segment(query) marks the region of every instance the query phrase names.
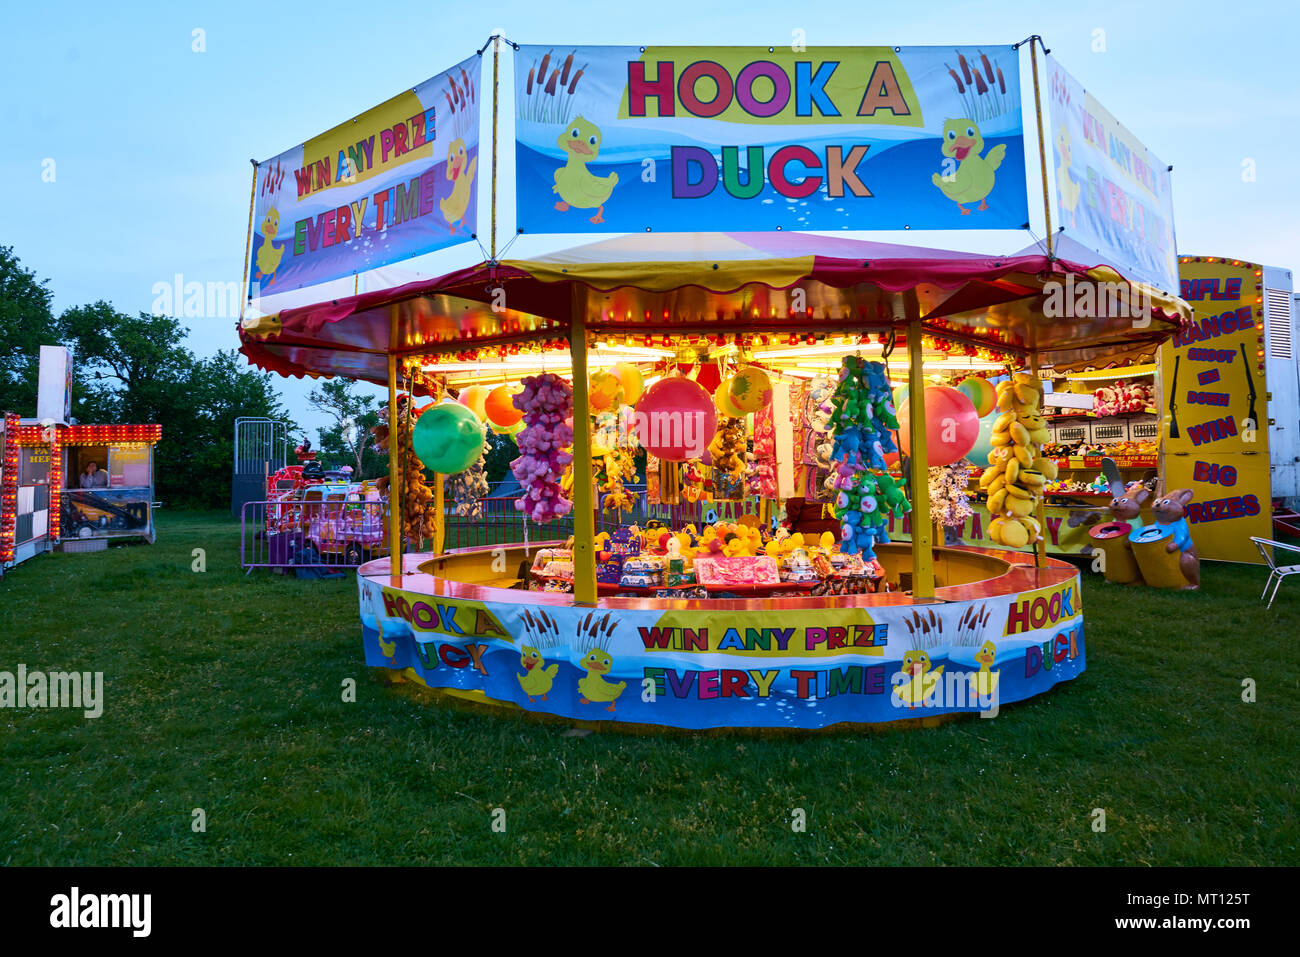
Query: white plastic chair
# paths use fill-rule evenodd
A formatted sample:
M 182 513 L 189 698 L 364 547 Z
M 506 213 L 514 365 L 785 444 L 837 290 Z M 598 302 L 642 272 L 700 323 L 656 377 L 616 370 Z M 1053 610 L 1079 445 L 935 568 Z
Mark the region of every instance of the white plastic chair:
M 1269 586 L 1273 585 L 1273 594 L 1269 600 L 1268 609 L 1272 605 L 1282 580 L 1289 575 L 1300 574 L 1300 564 L 1278 566 L 1268 548 L 1281 549 L 1300 554 L 1300 546 L 1290 545 L 1258 537 L 1250 538 L 1257 546 L 1271 570 L 1269 578 L 1261 595 L 1261 601 L 1268 592 Z

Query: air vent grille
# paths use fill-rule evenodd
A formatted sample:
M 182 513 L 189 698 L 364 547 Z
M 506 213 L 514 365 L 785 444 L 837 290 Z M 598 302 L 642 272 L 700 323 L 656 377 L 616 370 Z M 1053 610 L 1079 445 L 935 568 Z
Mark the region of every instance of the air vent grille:
M 1280 289 L 1268 289 L 1266 293 L 1266 303 L 1269 346 L 1269 355 L 1274 358 L 1289 359 L 1293 358 L 1293 349 L 1291 311 L 1292 304 L 1290 292 Z

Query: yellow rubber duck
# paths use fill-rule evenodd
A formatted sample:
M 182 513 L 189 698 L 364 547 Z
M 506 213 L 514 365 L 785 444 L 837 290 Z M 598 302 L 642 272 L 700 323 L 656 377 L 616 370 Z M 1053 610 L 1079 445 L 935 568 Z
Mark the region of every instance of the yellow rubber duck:
M 470 158 L 466 167 L 466 145 L 463 139 L 457 138 L 449 144 L 446 172 L 446 178 L 453 183 L 450 195 L 440 200 L 439 205 L 445 219 L 451 229 L 463 226 L 471 196 L 471 192 L 476 168 L 477 158 Z
M 901 673 L 910 676 L 910 680 L 894 687 L 894 694 L 910 708 L 919 707 L 932 692 L 944 669 L 942 665 L 933 672 L 929 672 L 930 660 L 923 650 L 913 650 L 905 654 Z
M 541 652 L 534 647 L 522 645 L 520 663 L 527 674 L 516 675 L 522 689 L 529 697 L 531 703 L 537 696 L 546 701 L 559 667 L 556 663 L 546 666 Z
M 568 157 L 566 164 L 555 172 L 553 192 L 561 196 L 554 209 L 565 212 L 571 207 L 583 209 L 595 208 L 597 213 L 589 219 L 594 223 L 603 223 L 603 206 L 608 200 L 618 182 L 618 173 L 611 173 L 606 177 L 598 177 L 586 171 L 587 164 L 597 159 L 602 138 L 601 131 L 593 124 L 578 116 L 556 140 Z
M 986 641 L 975 656 L 975 660 L 980 663 L 979 671 L 970 674 L 971 686 L 975 694 L 987 698 L 993 694 L 998 684 L 1000 671 L 991 671 L 990 669 L 995 660 L 996 648 L 992 641 Z
M 691 544 L 691 536 L 685 531 L 677 532 L 675 537 L 680 547 L 680 553 L 683 558 L 692 560 L 697 550 Z
M 283 244 L 277 246 L 274 241 L 280 221 L 280 215 L 275 207 L 270 207 L 258 231 L 265 238 L 257 253 L 256 258 L 257 271 L 255 275 L 256 280 L 266 277 L 266 285 L 270 285 L 281 262 L 285 248 Z
M 943 176 L 937 173 L 932 175 L 932 182 L 950 199 L 957 203 L 963 216 L 971 213 L 963 204 L 979 202 L 978 210 L 988 210 L 986 198 L 994 188 L 997 170 L 1005 157 L 1006 149 L 1004 143 L 993 147 L 984 158 L 979 155 L 984 148 L 984 141 L 977 125 L 969 119 L 946 120 L 943 131 L 942 153 L 945 157 L 956 160 L 958 164 L 955 173 Z
M 1069 213 L 1072 227 L 1075 223 L 1077 207 L 1081 192 L 1081 183 L 1075 182 L 1069 170 L 1072 158 L 1072 148 L 1067 129 L 1063 128 L 1058 133 L 1056 143 L 1060 158 L 1056 173 L 1059 203 L 1062 210 Z
M 391 661 L 395 661 L 396 640 L 385 641 L 384 636 L 384 623 L 381 619 L 378 623 L 378 643 L 382 654 Z
M 615 701 L 626 688 L 626 681 L 621 681 L 616 684 L 609 683 L 601 676 L 612 668 L 612 659 L 608 653 L 599 648 L 594 648 L 579 662 L 580 666 L 588 673 L 587 677 L 579 679 L 580 702 L 585 705 L 594 702 L 610 702 L 606 710 L 615 711 Z

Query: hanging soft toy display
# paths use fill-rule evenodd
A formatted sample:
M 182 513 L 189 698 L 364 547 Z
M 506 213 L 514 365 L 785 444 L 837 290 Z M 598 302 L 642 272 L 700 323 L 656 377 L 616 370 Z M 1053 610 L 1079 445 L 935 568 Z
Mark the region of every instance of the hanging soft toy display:
M 744 420 L 737 418 L 723 418 L 709 448 L 714 468 L 715 498 L 722 499 L 738 498 L 744 487 L 746 443 Z
M 855 355 L 843 359 L 836 388 L 831 400 L 834 436 L 831 456 L 835 467 L 827 482 L 833 492 L 836 518 L 841 522 L 841 550 L 848 554 L 862 554 L 866 560 L 874 560 L 876 545 L 890 541 L 887 533 L 888 511 L 900 515 L 911 508 L 901 491 L 884 470 L 886 453 L 897 451 L 890 432 L 898 427 L 883 364 L 865 362 Z
M 591 449 L 602 510 L 614 512 L 630 511 L 634 504 L 634 497 L 626 490 L 624 482 L 636 480 L 636 471 L 631 449 L 627 447 L 627 438 L 620 434 L 620 414 L 613 412 L 603 412 L 596 416 Z
M 1032 375 L 1019 371 L 1010 379 L 999 383 L 997 387 L 999 417 L 995 420 L 992 441 L 994 448 L 988 455 L 989 466 L 980 477 L 980 485 L 988 497 L 988 508 L 991 518 L 988 535 L 995 543 L 1014 548 L 1034 544 L 1041 538 L 1042 529 L 1034 514 L 1042 500 L 1044 486 L 1057 476 L 1057 467 L 1052 460 L 1041 455 L 1042 445 L 1050 439 L 1046 423 L 1039 413 L 1041 387 Z
M 681 498 L 687 502 L 708 501 L 712 498 L 713 483 L 706 468 L 700 460 L 693 460 L 684 464 L 681 471 Z
M 404 427 L 412 409 L 410 397 L 402 393 L 398 398 L 395 417 L 387 406 L 380 410 L 380 423 L 372 429 L 374 449 L 386 455 L 395 430 L 406 440 L 398 445 L 402 472 L 402 500 L 401 504 L 403 537 L 413 544 L 434 536 L 436 528 L 436 510 L 433 503 L 434 492 L 425 479 L 422 464 L 415 452 L 412 442 L 412 429 Z M 382 493 L 391 495 L 388 476 L 376 481 L 376 486 Z
M 485 454 L 479 456 L 478 460 L 467 469 L 451 477 L 448 481 L 448 489 L 453 499 L 455 512 L 458 516 L 475 518 L 482 516 L 481 499 L 489 493 L 489 484 L 486 477 Z
M 755 414 L 752 452 L 748 454 L 749 467 L 747 473 L 747 491 L 764 498 L 773 499 L 777 498 L 776 463 L 776 439 L 771 405 L 766 405 Z
M 515 501 L 515 507 L 534 521 L 540 523 L 570 514 L 573 502 L 563 494 L 559 480 L 564 470 L 573 460 L 566 450 L 573 441 L 573 427 L 567 420 L 572 416 L 572 388 L 568 382 L 551 372 L 523 379 L 523 390 L 513 398 L 514 405 L 523 412 L 524 429 L 516 438 L 521 455 L 511 463 L 511 471 L 524 489 L 524 495 Z
M 933 520 L 946 528 L 960 528 L 972 514 L 967 494 L 969 475 L 968 463 L 964 459 L 947 465 L 930 467 L 928 484 Z

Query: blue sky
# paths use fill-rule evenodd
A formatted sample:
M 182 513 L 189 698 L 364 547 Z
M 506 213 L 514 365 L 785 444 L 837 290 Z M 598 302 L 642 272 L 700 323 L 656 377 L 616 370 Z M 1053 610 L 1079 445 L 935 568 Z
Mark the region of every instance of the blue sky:
M 1233 256 L 1292 269 L 1300 267 L 1300 191 L 1293 176 L 1300 147 L 1300 86 L 1295 73 L 1300 17 L 1291 3 L 931 3 L 876 5 L 800 2 L 610 4 L 554 0 L 548 3 L 248 3 L 228 1 L 194 3 L 58 3 L 8 5 L 0 38 L 0 243 L 12 246 L 25 265 L 51 281 L 57 309 L 105 298 L 124 311 L 150 310 L 158 282 L 235 280 L 242 272 L 252 158 L 266 159 L 471 55 L 496 28 L 520 43 L 788 45 L 793 29 L 804 29 L 808 44 L 945 45 L 1016 41 L 1037 32 L 1072 74 L 1162 160 L 1172 165 L 1179 252 Z M 232 317 L 187 319 L 192 349 L 201 354 L 238 345 Z M 964 248 L 1011 251 L 1032 241 L 1023 233 L 959 237 Z M 305 403 L 307 384 L 282 379 L 282 393 L 302 424 L 321 424 Z M 427 268 L 452 268 L 478 260 L 477 248 L 464 247 L 429 257 Z M 529 251 L 573 245 L 577 236 L 534 241 Z M 194 52 L 194 30 L 201 30 L 205 52 Z M 1242 177 L 1246 162 L 1253 164 L 1253 182 Z M 942 246 L 931 237 L 910 236 L 913 241 Z M 872 237 L 903 242 L 898 233 Z

